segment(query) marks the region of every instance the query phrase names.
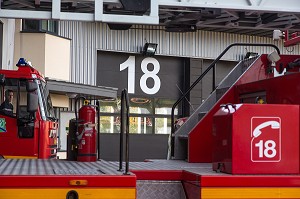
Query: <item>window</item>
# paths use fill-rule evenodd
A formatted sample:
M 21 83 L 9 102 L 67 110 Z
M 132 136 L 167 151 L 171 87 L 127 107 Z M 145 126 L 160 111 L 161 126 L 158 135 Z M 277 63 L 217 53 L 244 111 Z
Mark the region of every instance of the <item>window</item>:
M 171 110 L 175 100 L 168 99 L 148 98 L 141 98 L 131 97 L 130 100 L 130 123 L 129 132 L 139 134 L 169 134 L 171 131 Z M 121 101 L 119 97 L 117 100 L 102 100 L 100 103 L 100 133 L 120 133 L 120 117 Z M 175 116 L 179 115 L 177 107 L 175 110 Z
M 18 79 L 14 79 L 6 78 L 5 81 L 5 86 L 4 84 L 1 88 L 1 94 L 3 94 L 3 96 L 1 96 L 1 105 L 6 99 L 6 98 L 4 94 L 6 90 L 11 90 L 13 94 L 11 95 L 13 95 L 11 103 L 13 106 L 13 113 L 12 115 L 8 114 L 11 116 L 16 116 L 17 99 L 18 87 L 19 80 Z M 2 114 L 7 115 L 7 112 L 5 111 L 0 110 L 0 114 Z M 26 99 L 24 100 L 22 100 L 23 105 L 27 106 L 26 105 Z M 21 92 L 21 96 L 24 97 L 26 97 L 27 96 L 23 93 L 25 92 Z
M 54 34 L 58 34 L 58 21 L 48 20 L 40 20 L 24 19 L 22 25 L 23 23 L 23 31 L 38 32 L 45 32 Z

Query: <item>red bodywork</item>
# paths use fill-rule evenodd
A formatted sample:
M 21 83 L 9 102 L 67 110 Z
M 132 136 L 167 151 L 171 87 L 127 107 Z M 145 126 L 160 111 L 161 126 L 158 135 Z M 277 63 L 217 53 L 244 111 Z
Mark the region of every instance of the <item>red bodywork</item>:
M 287 29 L 285 32 L 284 43 L 284 47 L 287 47 L 295 45 L 300 43 L 300 32 L 295 32 L 290 35 L 289 36 L 289 32 Z
M 5 119 L 7 132 L 5 133 L 0 133 L 0 156 L 4 156 L 6 158 L 36 158 L 43 159 L 56 158 L 57 146 L 57 133 L 58 123 L 56 122 L 45 120 L 42 119 L 40 109 L 38 109 L 34 123 L 34 134 L 33 138 L 20 138 L 18 135 L 18 130 L 17 117 L 11 117 L 3 115 L 0 115 L 0 117 Z M 38 80 L 45 81 L 41 74 L 35 69 L 29 66 L 23 66 L 18 68 L 18 70 L 0 70 L 0 74 L 4 74 L 6 79 L 8 78 L 25 79 L 33 79 L 33 74 Z
M 297 85 L 300 77 L 299 73 L 292 74 L 274 78 L 274 74 L 266 74 L 266 68 L 270 66 L 270 65 L 267 59 L 267 55 L 262 55 L 252 65 L 240 78 L 223 96 L 196 126 L 192 130 L 189 134 L 188 140 L 188 162 L 212 162 L 212 144 L 213 146 L 212 137 L 213 116 L 218 111 L 221 104 L 231 103 L 234 104 L 241 103 L 240 95 L 257 92 L 266 91 L 266 100 L 268 104 L 300 104 L 300 87 Z M 286 68 L 290 62 L 296 60 L 300 56 L 290 55 L 280 55 L 281 59 L 276 64 L 277 71 L 280 67 Z M 291 72 L 299 70 L 299 68 L 294 68 L 288 72 Z
M 238 104 L 235 109 L 228 109 L 224 107 L 219 110 L 214 116 L 213 145 L 213 170 L 234 174 L 299 174 L 299 105 L 251 104 Z
M 234 175 L 214 172 L 210 164 L 192 165 L 182 165 L 174 159 L 164 163 L 160 163 L 161 167 L 158 171 L 150 161 L 144 162 L 130 163 L 130 170 L 134 175 L 118 175 L 108 173 L 117 168 L 116 164 L 103 161 L 99 161 L 88 164 L 69 161 L 63 164 L 58 160 L 33 161 L 25 167 L 27 171 L 13 175 L 1 175 L 0 190 L 7 188 L 7 190 L 23 188 L 24 193 L 33 188 L 38 191 L 44 188 L 50 188 L 49 193 L 56 189 L 79 190 L 81 185 L 69 183 L 82 180 L 89 182 L 81 189 L 90 190 L 96 187 L 121 187 L 137 187 L 136 180 L 145 181 L 181 181 L 188 199 L 209 198 L 299 198 L 300 177 L 299 172 L 299 114 L 300 88 L 298 84 L 300 73 L 291 74 L 275 78 L 273 74 L 265 74 L 266 69 L 269 65 L 266 55 L 261 55 L 241 77 L 224 95 L 206 115 L 194 128 L 190 133 L 188 139 L 188 162 L 212 162 L 213 154 L 217 152 L 218 163 L 228 161 L 237 166 L 237 170 L 231 169 L 227 173 L 243 173 Z M 282 130 L 285 134 L 280 145 L 284 146 L 281 157 L 285 164 L 277 165 L 278 156 L 271 157 L 274 163 L 269 167 L 264 163 L 264 170 L 259 170 L 260 163 L 255 164 L 247 162 L 242 158 L 253 156 L 249 152 L 249 136 L 254 135 L 259 135 L 254 129 L 266 122 L 259 119 L 267 112 L 274 122 L 282 123 Z M 244 103 L 245 95 L 254 95 L 258 93 L 264 93 L 264 98 L 268 105 L 257 104 L 248 106 L 262 108 L 254 112 L 259 115 L 253 121 L 253 127 L 249 126 L 252 120 L 248 114 L 251 110 L 244 110 L 241 115 L 227 115 L 220 119 L 221 127 L 219 139 L 221 143 L 214 145 L 213 132 L 213 116 L 220 109 L 220 105 L 229 103 L 236 104 Z M 89 122 L 95 124 L 93 107 L 85 106 L 79 111 L 80 133 L 84 130 L 84 125 Z M 35 161 L 37 165 L 36 170 L 39 174 L 41 162 L 45 165 L 52 165 L 51 174 L 32 175 L 28 172 Z M 300 56 L 282 56 L 276 67 L 286 67 L 288 63 L 293 61 Z M 95 171 L 89 169 L 92 165 L 96 165 L 96 171 L 102 174 L 91 175 L 67 174 L 75 171 Z M 229 147 L 224 147 L 227 143 L 222 141 L 229 136 L 232 140 L 232 155 L 228 155 Z M 258 129 L 263 129 L 263 136 L 268 135 L 267 131 L 274 132 L 268 127 Z M 41 125 L 41 121 L 39 127 L 41 132 L 41 126 L 48 128 L 49 124 L 45 123 Z M 91 153 L 91 149 L 82 151 L 83 155 Z M 239 135 L 248 135 L 248 143 L 245 144 L 245 137 Z M 240 133 L 240 129 L 245 129 L 251 132 Z M 60 174 L 58 170 L 67 171 L 66 175 Z M 232 126 L 225 122 L 236 121 Z M 271 104 L 295 104 L 293 105 L 269 105 Z M 75 164 L 79 164 L 75 170 L 71 169 Z M 290 72 L 299 72 L 298 68 Z M 278 120 L 278 113 L 283 120 Z M 89 142 L 94 144 L 94 138 Z M 268 169 L 273 169 L 273 172 L 268 172 Z M 65 193 L 59 192 L 65 198 Z M 248 168 L 249 165 L 257 168 Z M 96 163 L 103 163 L 101 166 Z M 169 164 L 174 161 L 174 165 Z M 92 196 L 88 194 L 86 198 Z M 96 196 L 100 198 L 101 194 Z

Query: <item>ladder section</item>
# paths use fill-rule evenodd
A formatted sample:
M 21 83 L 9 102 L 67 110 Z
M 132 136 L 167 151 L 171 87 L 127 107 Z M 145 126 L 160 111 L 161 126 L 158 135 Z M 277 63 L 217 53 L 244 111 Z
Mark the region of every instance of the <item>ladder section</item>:
M 211 109 L 215 104 L 226 92 L 241 76 L 257 58 L 257 57 L 253 58 L 247 59 L 238 63 L 228 75 L 223 79 L 219 85 L 210 95 L 195 111 L 181 127 L 174 133 L 175 140 L 174 159 L 187 159 L 187 144 L 188 136 L 191 131 L 197 124 Z

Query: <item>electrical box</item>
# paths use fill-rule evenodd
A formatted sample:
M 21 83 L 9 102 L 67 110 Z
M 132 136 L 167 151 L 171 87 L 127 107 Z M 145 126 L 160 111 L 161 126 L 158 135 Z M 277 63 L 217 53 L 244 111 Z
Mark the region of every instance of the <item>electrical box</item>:
M 213 170 L 226 173 L 235 174 L 299 174 L 299 105 L 293 105 L 257 104 L 237 104 L 235 105 L 223 105 L 220 109 L 214 116 L 213 121 Z

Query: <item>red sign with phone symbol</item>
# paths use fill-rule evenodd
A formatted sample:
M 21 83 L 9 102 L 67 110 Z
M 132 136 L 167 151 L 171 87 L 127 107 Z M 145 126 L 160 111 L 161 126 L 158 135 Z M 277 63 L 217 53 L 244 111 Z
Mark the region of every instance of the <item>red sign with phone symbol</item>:
M 255 104 L 237 104 L 235 110 L 229 111 L 221 109 L 214 115 L 214 130 L 213 135 L 214 139 L 213 146 L 213 169 L 222 172 L 236 174 L 299 174 L 300 155 L 299 140 L 299 105 Z
M 252 162 L 280 162 L 281 158 L 281 119 L 278 117 L 252 117 L 251 120 L 251 158 Z

